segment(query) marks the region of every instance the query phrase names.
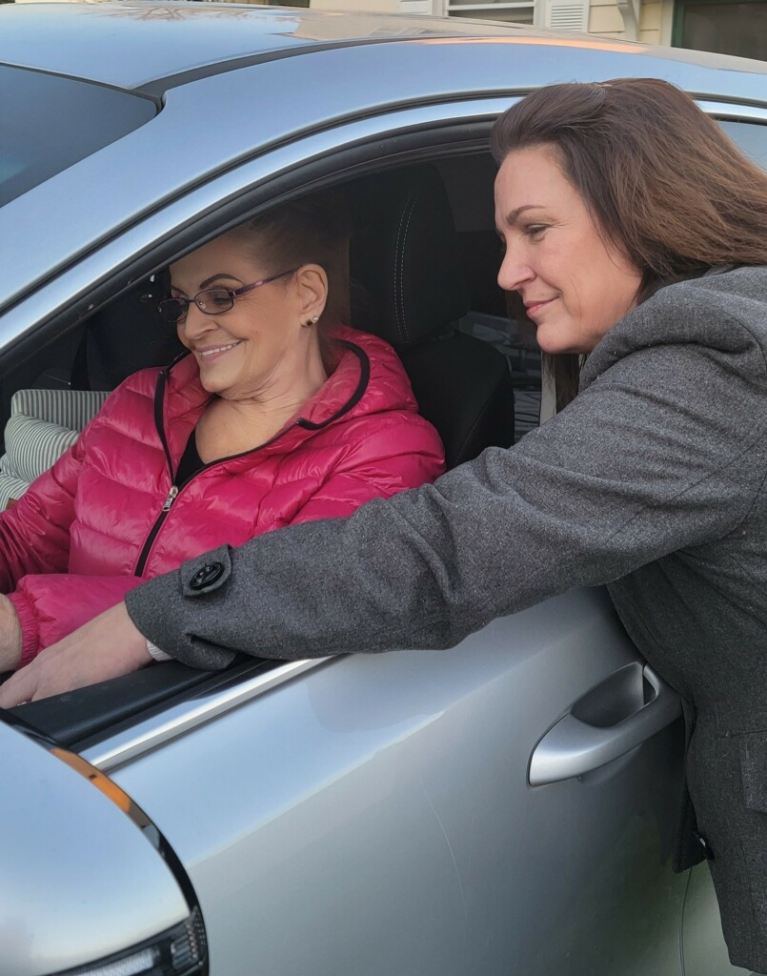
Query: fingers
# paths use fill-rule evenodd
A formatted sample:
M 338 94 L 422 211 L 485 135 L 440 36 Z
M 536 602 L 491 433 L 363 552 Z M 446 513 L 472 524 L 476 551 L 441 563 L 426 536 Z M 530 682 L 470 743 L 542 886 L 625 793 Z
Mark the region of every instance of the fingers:
M 12 708 L 18 705 L 38 698 L 38 683 L 35 665 L 34 662 L 12 675 L 0 688 L 0 708 Z
M 14 674 L 0 689 L 0 707 L 10 708 L 27 701 L 34 701 L 127 674 L 151 663 L 152 659 L 146 648 L 146 640 L 134 626 L 123 603 L 103 613 L 57 643 L 44 650 L 27 666 Z

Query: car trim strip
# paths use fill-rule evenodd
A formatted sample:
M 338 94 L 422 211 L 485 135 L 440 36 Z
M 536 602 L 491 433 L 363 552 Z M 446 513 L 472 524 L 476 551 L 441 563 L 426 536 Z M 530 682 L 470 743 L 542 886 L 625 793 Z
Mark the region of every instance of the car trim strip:
M 303 659 L 279 665 L 269 671 L 207 695 L 201 700 L 189 699 L 163 711 L 159 714 L 109 738 L 106 742 L 81 751 L 82 757 L 102 772 L 111 771 L 167 741 L 178 737 L 304 673 L 335 659 L 334 658 Z
M 128 96 L 132 96 L 152 102 L 158 114 L 164 106 L 161 94 L 153 94 L 149 88 L 130 88 L 94 79 L 84 76 L 71 74 L 66 72 L 26 65 L 6 60 L 1 60 L 0 65 L 15 70 L 64 79 L 81 84 L 104 89 Z
M 413 38 L 391 37 L 347 39 L 328 42 L 308 43 L 298 47 L 293 47 L 252 54 L 188 68 L 174 74 L 159 77 L 125 90 L 154 99 L 161 98 L 168 90 L 209 77 L 248 67 L 288 58 L 335 50 L 384 44 L 394 44 L 398 45 L 425 40 L 440 40 L 447 37 L 459 40 L 474 39 L 477 35 L 456 31 L 456 34 L 426 33 Z M 495 39 L 505 36 L 492 34 L 491 38 Z

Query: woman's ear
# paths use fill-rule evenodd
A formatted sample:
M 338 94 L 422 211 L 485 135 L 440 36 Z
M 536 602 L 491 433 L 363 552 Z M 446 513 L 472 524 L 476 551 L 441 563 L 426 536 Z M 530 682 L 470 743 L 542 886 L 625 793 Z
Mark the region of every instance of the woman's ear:
M 302 323 L 310 322 L 320 317 L 326 305 L 328 296 L 328 278 L 326 272 L 319 264 L 307 264 L 301 266 L 295 273 L 295 279 L 299 303 L 299 312 Z

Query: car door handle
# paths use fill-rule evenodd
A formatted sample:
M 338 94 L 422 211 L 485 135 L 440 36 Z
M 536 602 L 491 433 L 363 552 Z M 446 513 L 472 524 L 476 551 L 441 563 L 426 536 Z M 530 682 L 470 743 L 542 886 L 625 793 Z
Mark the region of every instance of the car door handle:
M 623 755 L 670 724 L 681 712 L 678 696 L 647 666 L 634 662 L 619 669 L 577 701 L 568 713 L 543 736 L 532 753 L 528 778 L 530 785 L 536 786 L 576 777 L 595 769 Z

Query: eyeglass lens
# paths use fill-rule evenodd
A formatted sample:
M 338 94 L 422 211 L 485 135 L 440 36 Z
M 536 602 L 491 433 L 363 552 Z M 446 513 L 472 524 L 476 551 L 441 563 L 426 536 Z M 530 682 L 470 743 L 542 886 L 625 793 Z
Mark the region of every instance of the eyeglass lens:
M 194 302 L 203 314 L 213 314 L 231 309 L 234 301 L 231 291 L 222 287 L 205 289 L 191 299 L 173 298 L 166 299 L 159 303 L 158 307 L 160 314 L 164 321 L 171 323 L 177 323 L 184 320 L 190 303 Z

